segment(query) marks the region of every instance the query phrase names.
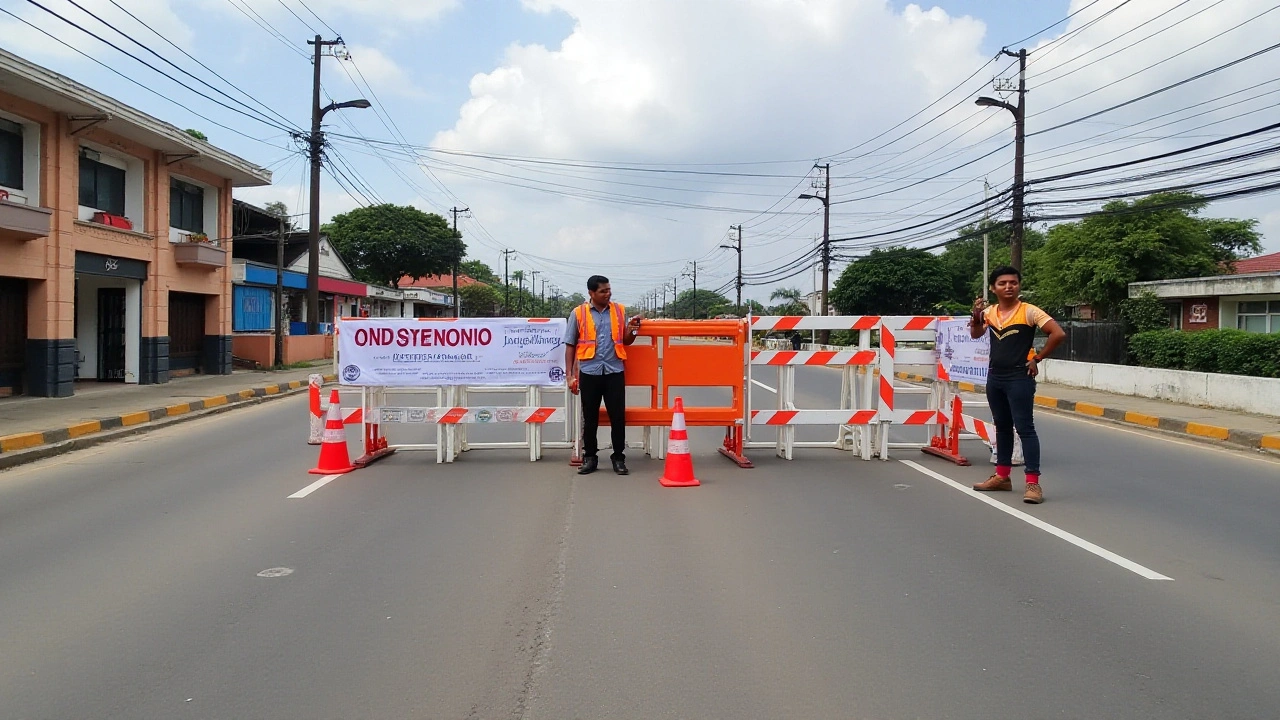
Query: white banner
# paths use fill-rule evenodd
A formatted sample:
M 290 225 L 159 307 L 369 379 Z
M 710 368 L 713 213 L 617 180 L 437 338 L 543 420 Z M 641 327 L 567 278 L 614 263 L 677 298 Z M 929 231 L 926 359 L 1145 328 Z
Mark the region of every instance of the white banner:
M 516 385 L 563 386 L 565 379 L 563 340 L 567 323 L 566 319 L 532 320 L 513 318 L 483 318 L 448 320 L 424 320 L 408 318 L 360 318 L 340 321 L 337 328 L 340 382 L 346 385 L 369 386 L 439 386 L 454 385 L 495 386 Z
M 985 385 L 989 366 L 989 338 L 985 332 L 979 339 L 972 339 L 970 331 L 970 321 L 966 319 L 954 319 L 937 322 L 936 349 L 939 361 L 946 370 L 953 381 L 964 381 Z

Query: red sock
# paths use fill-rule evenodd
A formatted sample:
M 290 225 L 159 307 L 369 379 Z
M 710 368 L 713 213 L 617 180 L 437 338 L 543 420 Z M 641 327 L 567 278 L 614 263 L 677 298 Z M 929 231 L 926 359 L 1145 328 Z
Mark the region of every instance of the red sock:
M 1031 484 L 1039 484 L 1040 473 L 1026 473 L 1026 483 Z
M 999 477 L 1004 478 L 1009 478 L 1012 470 L 1012 466 L 1006 466 L 996 465 L 996 473 Z

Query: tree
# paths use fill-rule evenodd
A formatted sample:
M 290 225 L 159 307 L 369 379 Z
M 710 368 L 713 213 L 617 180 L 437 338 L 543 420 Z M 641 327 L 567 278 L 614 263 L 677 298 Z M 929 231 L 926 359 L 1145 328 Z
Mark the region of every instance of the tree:
M 264 204 L 263 209 L 269 213 L 275 215 L 284 221 L 288 230 L 292 230 L 296 229 L 296 224 L 289 218 L 289 214 L 287 206 L 284 202 L 278 201 L 275 201 Z
M 1261 245 L 1254 220 L 1214 219 L 1196 217 L 1208 203 L 1189 193 L 1159 193 L 1132 202 L 1116 201 L 1078 222 L 1059 225 L 1050 230 L 1044 247 L 1033 255 L 1028 265 L 1037 304 L 1052 312 L 1087 303 L 1102 318 L 1115 319 L 1122 301 L 1128 296 L 1128 284 L 1136 282 L 1223 274 L 1223 267 L 1243 255 L 1260 251 Z
M 810 308 L 804 301 L 800 290 L 796 288 L 781 288 L 771 292 L 769 300 L 774 301 L 782 301 L 768 309 L 771 314 L 784 316 L 789 315 L 810 315 Z
M 712 291 L 699 289 L 695 294 L 693 289 L 682 291 L 673 304 L 674 312 L 676 317 L 687 319 L 707 319 L 726 312 L 733 303 L 722 295 Z
M 414 207 L 383 204 L 361 208 L 336 216 L 324 230 L 355 276 L 362 281 L 395 287 L 404 276 L 414 278 L 450 272 L 465 252 L 465 245 L 442 216 L 423 212 Z
M 987 286 L 983 273 L 983 238 L 979 233 L 987 229 L 988 268 L 993 269 L 1010 263 L 1009 242 L 1012 234 L 1010 226 L 993 221 L 983 221 L 975 225 L 966 226 L 958 231 L 957 236 L 966 239 L 954 241 L 947 245 L 941 257 L 951 280 L 947 298 L 958 310 L 959 314 L 967 314 L 975 298 L 982 295 Z M 1045 241 L 1044 233 L 1032 227 L 1026 227 L 1024 231 L 1024 251 L 1028 256 L 1041 248 Z
M 950 278 L 940 257 L 919 249 L 896 248 L 887 250 L 877 249 L 850 264 L 841 274 L 831 294 L 831 300 L 839 313 L 847 315 L 917 315 L 932 314 L 947 297 Z
M 481 282 L 491 285 L 501 285 L 501 280 L 489 266 L 481 261 L 473 259 L 464 261 L 460 265 L 460 269 L 461 273 Z
M 769 313 L 768 309 L 761 303 L 755 300 L 749 299 L 745 299 L 743 303 L 743 311 L 748 311 L 754 316 L 768 315 Z
M 194 129 L 186 129 L 185 132 L 189 135 L 199 140 L 207 142 L 208 140 L 207 136 L 202 132 L 198 130 Z
M 481 284 L 477 283 L 459 287 L 462 315 L 468 317 L 491 317 L 497 315 L 501 302 L 501 296 L 495 288 L 487 284 Z

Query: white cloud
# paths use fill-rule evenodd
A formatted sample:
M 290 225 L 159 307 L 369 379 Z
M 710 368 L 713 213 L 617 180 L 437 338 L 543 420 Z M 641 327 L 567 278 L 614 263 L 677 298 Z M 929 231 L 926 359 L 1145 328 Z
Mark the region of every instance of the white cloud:
M 372 47 L 353 45 L 348 47 L 352 60 L 358 66 L 359 76 L 353 69 L 352 74 L 358 80 L 362 74 L 364 80 L 382 95 L 396 95 L 420 98 L 427 94 L 413 81 L 408 72 L 382 51 Z
M 673 163 L 798 160 L 788 165 L 717 166 L 714 170 L 801 176 L 808 168 L 801 158 L 830 156 L 871 138 L 928 105 L 983 65 L 984 23 L 909 4 L 897 12 L 881 0 L 743 0 L 731 3 L 672 0 L 523 0 L 528 11 L 568 13 L 576 24 L 559 48 L 513 44 L 498 67 L 475 76 L 454 126 L 436 135 L 432 145 L 475 152 L 608 161 Z M 779 198 L 796 194 L 795 180 L 597 172 L 564 166 L 499 163 L 436 155 L 437 172 L 479 215 L 496 238 L 526 252 L 572 261 L 595 257 L 604 268 L 634 257 L 654 263 L 652 271 L 634 267 L 622 273 L 637 284 L 621 292 L 645 292 L 671 274 L 661 263 L 704 257 L 710 283 L 721 284 L 732 275 L 732 254 L 714 252 L 730 223 L 748 222 L 746 265 L 757 273 L 798 254 L 821 229 L 820 214 L 751 219 Z M 1162 87 L 1266 45 L 1280 32 L 1280 11 L 1112 87 L 1103 87 L 1264 11 L 1258 3 L 1233 3 L 1179 24 L 1196 7 L 1178 8 L 1176 0 L 1131 3 L 1080 32 L 1074 32 L 1121 3 L 1105 0 L 1062 27 L 1056 49 L 1031 54 L 1028 130 L 1034 132 Z M 974 108 L 968 91 L 993 92 L 981 86 L 1013 61 L 1002 58 L 916 122 L 956 105 L 907 140 L 836 166 L 833 200 L 865 198 L 975 160 L 960 172 L 879 198 L 832 206 L 833 237 L 900 226 L 960 208 L 981 198 L 983 176 L 1002 187 L 1012 176 L 1011 122 L 1007 112 Z M 1134 124 L 1270 78 L 1265 59 L 1098 118 L 1028 140 L 1028 177 L 1166 151 L 1266 123 L 1262 113 L 1196 131 L 1193 126 L 1227 118 L 1261 103 L 1214 111 L 1200 119 L 1143 134 Z M 743 210 L 730 212 L 598 203 L 509 187 L 513 183 L 577 195 L 603 192 Z M 1215 204 L 1210 214 L 1262 217 L 1267 199 Z M 1044 83 L 1166 27 L 1157 37 L 1053 82 Z M 915 125 L 910 124 L 853 154 L 865 154 Z M 821 210 L 818 203 L 777 206 L 788 212 Z M 586 272 L 564 264 L 562 286 Z M 1137 145 L 1175 131 L 1184 137 Z M 1073 0 L 1071 11 L 1082 9 L 1090 0 Z M 1086 139 L 1109 129 L 1117 132 L 1096 140 Z M 1155 17 L 1144 29 L 1118 37 Z M 787 284 L 807 284 L 804 273 Z M 635 185 L 662 185 L 668 192 Z

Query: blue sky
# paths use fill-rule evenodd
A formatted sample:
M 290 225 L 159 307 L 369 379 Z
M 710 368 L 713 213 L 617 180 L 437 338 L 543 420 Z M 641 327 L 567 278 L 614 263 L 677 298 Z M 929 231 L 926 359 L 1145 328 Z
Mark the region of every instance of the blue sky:
M 295 212 L 305 207 L 304 160 L 283 126 L 308 127 L 311 71 L 305 41 L 327 24 L 342 34 L 353 60 L 324 59 L 324 90 L 336 101 L 368 96 L 377 110 L 345 110 L 326 117 L 335 168 L 345 176 L 344 187 L 327 174 L 322 182 L 323 219 L 368 202 L 410 203 L 441 214 L 454 205 L 474 210 L 459 222 L 473 255 L 497 267 L 503 247 L 517 250 L 512 269 L 537 270 L 553 285 L 575 290 L 591 271 L 608 268 L 626 300 L 670 282 L 697 259 L 701 287 L 719 288 L 732 278 L 733 256 L 721 249 L 730 225 L 745 225 L 744 265 L 760 282 L 745 293 L 764 300 L 775 286 L 813 287 L 806 257 L 821 229 L 820 205 L 796 200 L 812 179 L 814 162 L 833 162 L 833 237 L 875 234 L 953 213 L 980 199 L 984 178 L 998 190 L 1011 180 L 1010 124 L 1004 112 L 975 109 L 967 96 L 989 94 L 992 77 L 1011 74 L 1007 59 L 987 63 L 1001 48 L 1080 10 L 1079 15 L 1032 40 L 1028 131 L 1073 123 L 1028 139 L 1029 178 L 1177 148 L 1258 126 L 1275 114 L 1267 88 L 1244 90 L 1273 79 L 1274 58 L 1262 58 L 1097 118 L 1071 122 L 1271 43 L 1280 23 L 1265 0 L 948 0 L 924 6 L 878 0 L 75 0 L 150 48 L 254 107 L 270 107 L 274 126 L 224 110 L 22 0 L 0 0 L 1 6 L 150 89 L 146 90 L 0 13 L 0 45 L 176 125 L 204 130 L 214 143 L 274 171 L 275 185 L 238 194 L 253 203 L 282 200 Z M 1214 205 L 1209 214 L 1259 218 L 1270 250 L 1280 250 L 1280 211 L 1266 195 Z M 146 58 L 141 50 L 66 0 L 47 0 L 47 7 Z M 229 88 L 121 11 L 116 2 L 235 85 Z M 907 241 L 924 245 L 956 234 L 941 220 L 934 236 L 911 234 Z M 850 242 L 844 254 L 855 255 L 880 240 Z M 1043 209 L 1048 216 L 1082 208 L 1065 202 Z

